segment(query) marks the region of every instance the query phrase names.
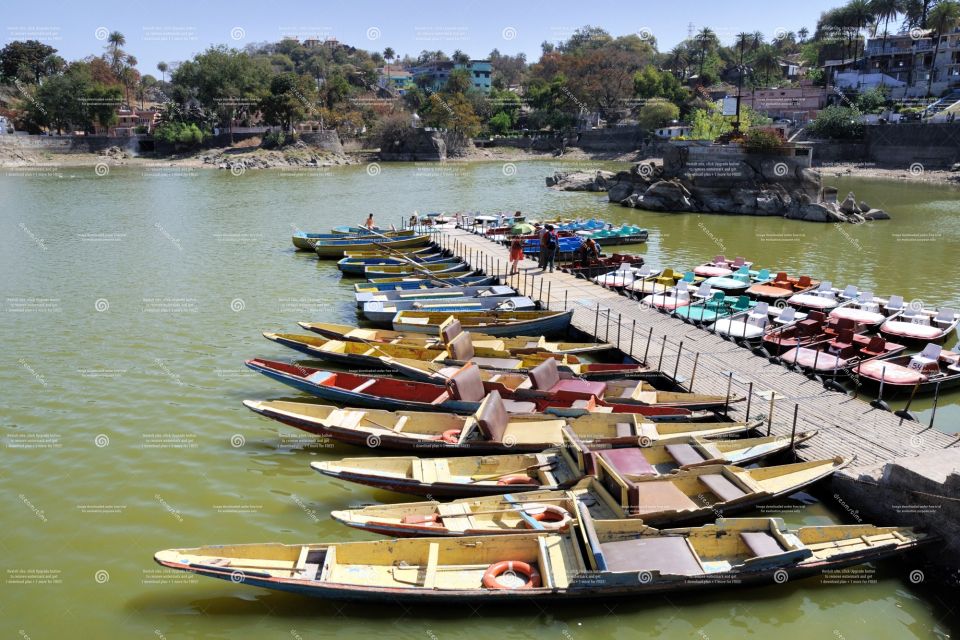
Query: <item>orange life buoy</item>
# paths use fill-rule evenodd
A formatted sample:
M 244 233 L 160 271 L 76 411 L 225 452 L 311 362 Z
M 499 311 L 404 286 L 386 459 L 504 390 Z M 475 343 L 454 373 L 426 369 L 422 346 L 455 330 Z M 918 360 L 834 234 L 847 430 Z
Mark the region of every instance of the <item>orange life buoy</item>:
M 457 444 L 459 443 L 461 431 L 456 429 L 451 429 L 444 432 L 443 433 L 440 439 L 444 442 L 450 444 Z
M 526 475 L 509 475 L 500 478 L 497 482 L 497 485 L 503 486 L 508 485 L 530 485 L 537 484 L 533 479 Z
M 482 585 L 489 589 L 521 589 L 538 588 L 542 585 L 540 573 L 529 564 L 519 561 L 503 561 L 490 565 L 484 574 L 482 580 Z M 507 573 L 517 575 L 521 574 L 526 577 L 526 581 L 522 586 L 516 587 L 502 584 L 496 578 Z
M 558 531 L 566 529 L 573 519 L 572 515 L 565 509 L 559 506 L 546 504 L 534 503 L 529 503 L 521 507 L 523 511 L 535 520 L 541 524 L 544 529 L 554 531 Z M 531 524 L 526 520 L 523 521 L 527 528 L 532 528 Z

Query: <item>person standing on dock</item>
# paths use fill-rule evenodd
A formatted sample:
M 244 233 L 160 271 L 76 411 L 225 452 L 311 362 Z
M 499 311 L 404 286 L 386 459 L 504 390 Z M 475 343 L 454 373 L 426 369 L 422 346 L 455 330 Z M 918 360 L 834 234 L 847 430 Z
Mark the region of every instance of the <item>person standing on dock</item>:
M 547 225 L 544 240 L 541 246 L 545 255 L 544 266 L 540 268 L 545 270 L 549 266 L 549 272 L 553 273 L 554 265 L 559 246 L 559 239 L 552 225 Z
M 546 239 L 549 232 L 549 225 L 546 225 L 537 232 L 538 246 L 538 268 L 542 270 L 545 269 L 547 253 L 546 252 Z
M 519 272 L 519 263 L 523 258 L 523 242 L 519 236 L 513 238 L 510 246 L 509 259 L 511 267 L 510 271 L 510 275 L 513 275 Z

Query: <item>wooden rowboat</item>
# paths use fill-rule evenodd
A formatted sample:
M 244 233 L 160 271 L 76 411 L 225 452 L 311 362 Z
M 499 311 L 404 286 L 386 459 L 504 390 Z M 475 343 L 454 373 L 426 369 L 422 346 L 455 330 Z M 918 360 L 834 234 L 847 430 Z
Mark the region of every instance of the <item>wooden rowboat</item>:
M 634 600 L 649 594 L 754 585 L 775 589 L 784 582 L 902 554 L 936 538 L 909 528 L 862 525 L 821 525 L 789 529 L 780 518 L 723 519 L 703 527 L 657 530 L 638 521 L 593 521 L 583 509 L 573 527 L 562 533 L 542 532 L 488 537 L 428 538 L 286 545 L 277 543 L 222 545 L 157 551 L 153 559 L 162 566 L 244 585 L 331 599 L 407 603 L 490 603 L 547 602 L 628 597 Z
M 358 276 L 363 275 L 367 266 L 406 265 L 414 264 L 418 265 L 443 263 L 450 264 L 457 264 L 461 261 L 444 254 L 435 252 L 424 254 L 404 256 L 403 258 L 391 257 L 385 254 L 371 257 L 352 257 L 346 256 L 337 262 L 338 270 L 345 274 Z
M 434 274 L 428 279 L 411 277 L 407 278 L 397 278 L 377 279 L 377 282 L 354 283 L 354 289 L 356 293 L 369 292 L 379 292 L 413 290 L 421 290 L 437 288 L 490 285 L 495 283 L 495 276 L 474 276 L 469 274 L 474 272 L 462 272 L 467 275 L 457 275 L 453 277 L 449 274 Z
M 350 251 L 344 251 L 344 258 L 371 258 L 394 257 L 401 255 L 405 257 L 411 257 L 435 254 L 441 251 L 437 247 L 431 246 L 426 246 L 415 248 L 406 248 L 398 250 L 379 249 L 375 246 L 366 250 Z
M 461 280 L 481 275 L 481 271 L 465 268 L 462 270 L 453 272 L 433 273 L 426 275 L 411 276 L 407 275 L 400 275 L 385 277 L 367 278 L 367 282 L 374 285 L 386 283 L 400 283 L 417 281 L 422 282 L 440 281 L 449 282 L 453 284 L 462 284 Z
M 508 414 L 498 393 L 492 392 L 473 416 L 423 412 L 362 410 L 286 401 L 244 401 L 244 405 L 256 412 L 294 427 L 344 443 L 382 450 L 415 451 L 420 455 L 460 455 L 538 451 L 562 445 L 562 429 L 566 424 L 583 442 L 624 446 L 646 446 L 658 442 L 693 437 L 719 437 L 742 433 L 756 428 L 760 423 L 657 423 L 644 421 L 635 414 L 614 414 L 592 413 L 580 417 L 563 419 L 553 415 L 533 414 L 514 416 Z
M 270 378 L 327 401 L 346 406 L 392 410 L 413 410 L 472 414 L 477 411 L 485 395 L 494 390 L 500 392 L 507 411 L 514 414 L 549 413 L 566 417 L 574 417 L 593 412 L 618 413 L 635 413 L 656 421 L 689 421 L 713 419 L 714 413 L 688 409 L 679 400 L 674 404 L 632 404 L 599 402 L 593 395 L 585 399 L 569 395 L 541 395 L 534 389 L 520 388 L 511 381 L 484 381 L 481 370 L 472 364 L 462 367 L 448 385 L 399 379 L 382 376 L 371 376 L 329 371 L 262 359 L 246 361 L 246 366 Z M 685 394 L 654 391 L 650 394 L 664 393 L 670 397 L 682 399 Z M 632 382 L 638 388 L 652 388 L 640 381 L 624 381 L 625 385 Z M 470 373 L 475 377 L 471 384 L 463 381 Z M 701 396 L 690 394 L 692 405 Z M 523 380 L 529 385 L 529 376 Z
M 295 232 L 292 237 L 292 243 L 298 250 L 314 251 L 314 246 L 318 241 L 335 240 L 341 240 L 355 238 L 365 241 L 369 238 L 385 236 L 390 237 L 407 237 L 415 235 L 413 230 L 393 231 L 385 231 L 376 233 L 372 233 L 364 229 L 349 234 L 333 233 L 309 233 L 301 231 Z
M 377 343 L 411 344 L 429 348 L 441 348 L 444 343 L 441 338 L 422 333 L 411 333 L 379 329 L 362 329 L 347 325 L 328 323 L 317 323 L 299 322 L 301 327 L 332 339 Z M 551 342 L 540 336 L 498 337 L 470 331 L 470 335 L 475 346 L 485 346 L 481 343 L 496 341 L 503 345 L 502 349 L 512 354 L 547 352 L 562 354 L 581 354 L 599 352 L 615 349 L 615 345 L 603 343 Z
M 442 300 L 465 298 L 500 298 L 519 295 L 514 288 L 502 285 L 481 286 L 436 287 L 425 289 L 382 291 L 371 292 L 367 291 L 355 293 L 355 297 L 358 308 L 362 308 L 365 303 L 370 302 Z
M 572 374 L 593 379 L 619 378 L 647 372 L 648 368 L 641 365 L 593 363 L 582 363 L 576 355 L 544 353 L 521 354 L 516 356 L 501 350 L 485 347 L 475 347 L 467 331 L 457 337 L 444 349 L 428 349 L 416 346 L 397 344 L 368 344 L 356 342 L 329 340 L 314 335 L 288 334 L 263 332 L 265 338 L 303 353 L 314 359 L 332 362 L 344 367 L 371 370 L 398 370 L 392 361 L 396 359 L 419 361 L 441 364 L 445 366 L 461 366 L 469 361 L 482 368 L 497 371 L 525 372 L 548 360 L 553 362 Z
M 478 312 L 504 310 L 536 310 L 539 305 L 528 296 L 505 296 L 463 297 L 443 300 L 429 299 L 370 301 L 363 304 L 361 312 L 366 319 L 374 324 L 390 326 L 395 315 L 401 311 L 420 311 L 438 313 L 463 312 Z
M 709 465 L 741 465 L 784 451 L 792 445 L 789 439 L 772 436 L 739 440 L 707 440 L 698 438 L 641 448 L 589 449 L 564 427 L 564 446 L 539 453 L 512 454 L 424 459 L 410 456 L 396 457 L 373 456 L 311 463 L 313 469 L 327 476 L 380 489 L 437 498 L 489 496 L 532 491 L 551 491 L 568 489 L 585 477 L 596 474 L 596 458 L 601 457 L 628 480 L 673 473 L 680 470 Z M 401 508 L 408 505 L 391 505 L 387 507 L 374 507 L 342 513 L 386 516 L 392 513 L 395 525 L 413 524 L 404 520 L 404 515 L 419 511 Z M 333 516 L 347 524 L 372 523 L 359 518 L 338 518 L 335 512 Z M 376 532 L 392 535 L 405 535 L 398 529 L 386 530 L 362 526 Z M 813 437 L 814 432 L 807 432 L 798 437 L 799 442 Z M 406 535 L 418 535 L 414 530 L 408 529 Z M 442 523 L 435 519 L 432 527 Z
M 828 477 L 849 464 L 851 459 L 837 458 L 751 469 L 719 464 L 700 466 L 658 476 L 645 475 L 631 480 L 620 474 L 602 457 L 596 460 L 596 476 L 582 478 L 567 490 L 536 490 L 517 493 L 508 490 L 491 495 L 456 500 L 448 503 L 428 502 L 384 505 L 355 509 L 333 511 L 330 516 L 346 525 L 395 537 L 426 536 L 500 535 L 535 530 L 563 530 L 573 523 L 579 505 L 586 507 L 594 520 L 640 519 L 649 526 L 663 526 L 702 521 L 745 510 L 779 497 L 785 497 Z M 431 478 L 444 472 L 443 462 L 451 463 L 450 472 L 477 473 L 473 458 L 414 460 L 417 469 L 411 474 Z M 400 477 L 411 463 L 409 459 L 385 458 L 397 462 L 383 467 Z M 398 478 L 396 485 L 405 490 L 407 486 Z M 323 463 L 312 463 L 313 468 L 317 469 Z M 541 519 L 545 510 L 550 519 Z M 533 465 L 541 464 L 533 455 Z
M 405 276 L 416 276 L 429 277 L 433 274 L 460 272 L 470 267 L 458 258 L 444 260 L 440 262 L 411 264 L 407 263 L 396 265 L 372 265 L 364 267 L 362 277 L 371 278 Z
M 373 247 L 402 248 L 407 247 L 415 247 L 428 244 L 430 240 L 429 235 L 412 235 L 395 239 L 386 239 L 376 236 L 367 239 L 366 237 L 354 239 L 323 239 L 315 241 L 313 247 L 320 259 L 343 259 L 345 251 L 369 250 Z
M 460 321 L 464 330 L 500 336 L 535 335 L 551 336 L 567 334 L 573 314 L 573 308 L 566 311 L 489 311 L 482 313 L 463 312 L 443 313 L 434 313 L 415 311 L 402 311 L 397 314 L 392 323 L 393 329 L 400 332 L 438 333 L 441 324 L 451 317 Z

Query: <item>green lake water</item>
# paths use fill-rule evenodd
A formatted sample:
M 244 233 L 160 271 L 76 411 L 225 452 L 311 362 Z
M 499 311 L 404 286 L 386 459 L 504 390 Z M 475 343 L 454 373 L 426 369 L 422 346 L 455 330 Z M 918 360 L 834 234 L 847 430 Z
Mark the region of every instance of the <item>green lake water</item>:
M 163 168 L 114 168 L 100 178 L 91 167 L 27 173 L 8 169 L 0 178 L 0 332 L 6 360 L 0 372 L 3 439 L 0 622 L 3 637 L 298 638 L 362 637 L 446 639 L 483 637 L 634 638 L 638 637 L 917 638 L 948 637 L 956 623 L 956 593 L 907 579 L 917 561 L 910 558 L 836 576 L 757 588 L 605 604 L 499 610 L 490 607 L 426 609 L 331 604 L 163 570 L 151 561 L 157 549 L 215 543 L 268 541 L 299 542 L 373 537 L 333 523 L 330 509 L 404 497 L 331 481 L 310 470 L 308 462 L 358 454 L 357 450 L 334 448 L 245 410 L 241 399 L 290 396 L 289 390 L 244 368 L 243 360 L 256 356 L 290 360 L 297 355 L 261 338 L 261 330 L 295 331 L 298 320 L 353 322 L 356 308 L 333 263 L 291 250 L 292 229 L 324 231 L 337 224 L 358 224 L 371 211 L 381 224 L 398 223 L 412 211 L 521 211 L 536 216 L 594 216 L 647 226 L 651 240 L 637 249 L 654 265 L 689 268 L 718 253 L 746 256 L 755 263 L 940 305 L 960 305 L 960 191 L 946 187 L 842 179 L 827 181 L 891 213 L 893 221 L 841 227 L 763 218 L 649 213 L 608 205 L 599 194 L 553 192 L 544 187 L 544 177 L 556 170 L 599 166 L 542 162 L 385 165 L 378 171 L 360 166 L 308 172 L 230 172 Z M 843 509 L 802 496 L 764 510 L 795 524 L 843 521 Z M 960 395 L 942 397 L 934 428 L 959 432 Z M 932 411 L 928 400 L 914 406 L 925 421 Z

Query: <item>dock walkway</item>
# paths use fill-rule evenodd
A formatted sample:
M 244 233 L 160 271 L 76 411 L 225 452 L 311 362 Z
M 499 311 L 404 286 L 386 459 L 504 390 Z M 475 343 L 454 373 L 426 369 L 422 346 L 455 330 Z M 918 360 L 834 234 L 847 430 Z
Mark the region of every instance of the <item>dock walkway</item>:
M 954 437 L 871 406 L 868 401 L 828 389 L 819 382 L 774 363 L 716 335 L 650 308 L 586 280 L 561 272 L 541 273 L 532 260 L 521 261 L 521 275 L 508 279 L 524 295 L 537 299 L 550 309 L 574 308 L 573 326 L 612 344 L 641 361 L 682 378 L 695 392 L 739 396 L 749 396 L 749 401 L 730 404 L 730 417 L 741 420 L 771 417 L 771 395 L 775 393 L 770 424 L 771 434 L 790 437 L 797 412 L 796 431 L 817 430 L 820 434 L 796 451 L 799 459 L 820 459 L 839 455 L 856 457 L 856 465 L 871 465 L 895 458 L 941 450 L 958 442 Z M 508 248 L 464 229 L 444 228 L 434 232 L 436 241 L 476 267 L 503 276 L 508 270 Z

